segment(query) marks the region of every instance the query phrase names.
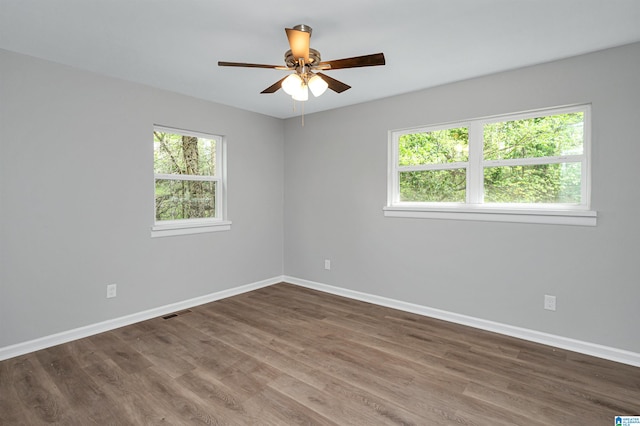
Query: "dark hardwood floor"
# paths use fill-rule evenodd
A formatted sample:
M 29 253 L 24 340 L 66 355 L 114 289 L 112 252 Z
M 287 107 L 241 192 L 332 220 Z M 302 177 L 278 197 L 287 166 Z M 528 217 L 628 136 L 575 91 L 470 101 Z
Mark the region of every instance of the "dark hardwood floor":
M 245 425 L 334 424 L 500 425 L 612 425 L 614 415 L 640 415 L 640 368 L 629 366 L 319 292 L 283 283 L 201 306 L 168 319 L 158 318 L 0 362 L 0 425 L 33 425 L 55 423 L 68 425 L 223 424 Z

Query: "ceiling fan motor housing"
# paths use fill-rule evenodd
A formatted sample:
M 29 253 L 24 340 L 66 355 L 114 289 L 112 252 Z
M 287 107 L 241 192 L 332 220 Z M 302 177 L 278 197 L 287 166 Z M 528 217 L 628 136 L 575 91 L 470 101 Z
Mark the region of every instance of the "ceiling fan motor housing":
M 285 52 L 284 58 L 286 66 L 290 68 L 295 68 L 299 67 L 298 59 L 295 58 L 291 50 Z M 320 52 L 314 49 L 309 48 L 309 63 L 305 65 L 313 66 L 319 64 L 321 61 L 321 57 Z

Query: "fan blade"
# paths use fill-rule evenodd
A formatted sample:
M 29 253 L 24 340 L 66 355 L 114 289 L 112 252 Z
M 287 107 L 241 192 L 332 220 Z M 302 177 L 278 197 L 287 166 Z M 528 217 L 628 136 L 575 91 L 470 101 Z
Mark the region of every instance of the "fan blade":
M 310 32 L 307 32 L 294 29 L 286 28 L 285 29 L 292 53 L 296 61 L 300 58 L 304 58 L 305 63 L 309 63 Z
M 351 88 L 352 87 L 348 85 L 337 80 L 322 73 L 319 72 L 315 74 L 319 76 L 328 84 L 329 88 L 337 93 L 341 93 Z
M 219 61 L 218 66 L 242 67 L 256 68 L 279 69 L 284 69 L 284 70 L 288 69 L 287 67 L 274 65 L 260 64 L 245 63 L 233 62 L 229 62 Z
M 376 54 L 366 55 L 362 56 L 342 59 L 337 60 L 327 61 L 320 62 L 319 67 L 321 68 L 324 66 L 328 65 L 330 70 L 337 69 L 360 67 L 376 66 L 381 65 L 385 65 L 385 59 L 383 53 L 378 53 Z
M 274 93 L 281 88 L 281 86 L 282 82 L 289 76 L 285 76 L 285 77 L 281 79 L 275 83 L 271 86 L 265 89 L 260 93 L 262 94 L 267 94 Z

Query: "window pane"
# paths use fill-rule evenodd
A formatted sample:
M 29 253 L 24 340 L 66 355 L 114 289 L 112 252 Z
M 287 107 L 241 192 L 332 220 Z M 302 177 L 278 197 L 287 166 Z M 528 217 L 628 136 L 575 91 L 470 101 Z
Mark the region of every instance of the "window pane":
M 560 203 L 579 204 L 581 200 L 581 163 L 562 163 L 545 165 L 493 167 L 484 169 L 484 199 L 486 203 Z
M 406 134 L 399 137 L 398 145 L 399 165 L 404 166 L 432 164 L 437 164 L 459 162 L 464 162 L 468 161 L 468 130 L 465 126 L 460 128 L 448 129 L 429 132 Z
M 156 205 L 156 220 L 171 220 L 201 218 L 211 218 L 215 217 L 215 194 L 216 182 L 212 181 L 182 181 L 176 180 L 156 179 L 155 189 Z
M 400 185 L 400 201 L 411 202 L 465 202 L 466 198 L 466 169 L 453 169 L 451 170 L 437 170 L 421 171 L 401 172 L 399 181 Z
M 569 155 L 581 155 L 583 151 L 584 118 L 582 112 L 564 114 L 488 124 L 484 125 L 484 160 L 492 160 L 530 158 Z
M 215 175 L 216 151 L 216 142 L 215 140 L 177 134 L 154 131 L 154 172 L 164 174 L 210 175 Z

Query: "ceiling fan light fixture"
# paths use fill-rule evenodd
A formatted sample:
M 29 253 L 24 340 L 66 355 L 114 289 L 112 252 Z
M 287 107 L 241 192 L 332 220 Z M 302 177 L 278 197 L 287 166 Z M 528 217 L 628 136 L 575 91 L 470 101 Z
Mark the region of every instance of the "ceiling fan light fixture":
M 319 97 L 326 91 L 328 87 L 328 83 L 318 75 L 313 75 L 308 82 L 308 86 L 311 91 L 315 97 Z
M 305 84 L 301 84 L 297 90 L 292 95 L 293 100 L 298 101 L 307 101 L 308 99 L 308 86 Z
M 300 90 L 302 85 L 303 85 L 303 81 L 299 75 L 295 73 L 291 74 L 283 80 L 281 86 L 284 91 L 288 94 L 292 96 Z
M 310 47 L 311 27 L 304 25 L 298 25 L 292 28 L 285 28 L 290 49 L 285 52 L 284 56 L 285 66 L 251 63 L 218 61 L 219 66 L 275 69 L 289 71 L 290 73 L 262 91 L 261 94 L 271 94 L 277 92 L 280 88 L 296 101 L 307 101 L 309 97 L 309 89 L 318 98 L 328 89 L 340 94 L 352 87 L 331 77 L 319 71 L 327 71 L 339 69 L 385 65 L 384 53 L 379 53 L 327 61 L 322 61 L 320 52 Z

